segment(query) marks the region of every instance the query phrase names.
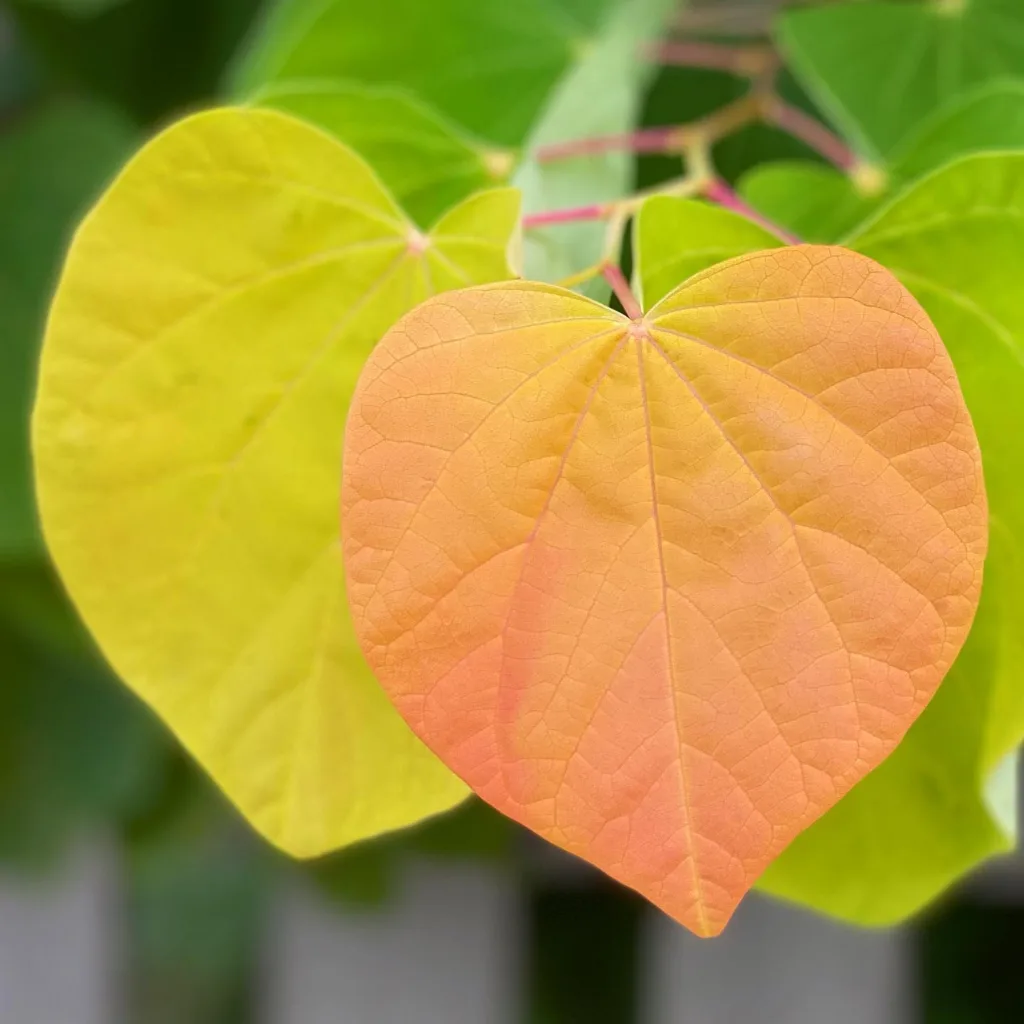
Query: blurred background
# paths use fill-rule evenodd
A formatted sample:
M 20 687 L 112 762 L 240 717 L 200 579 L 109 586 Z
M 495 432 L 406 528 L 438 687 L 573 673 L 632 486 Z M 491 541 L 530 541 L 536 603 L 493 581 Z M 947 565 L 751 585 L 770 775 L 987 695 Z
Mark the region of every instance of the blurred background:
M 1012 858 L 991 866 L 912 924 L 892 932 L 858 932 L 752 896 L 720 942 L 702 944 L 614 883 L 553 852 L 477 802 L 404 834 L 376 840 L 309 866 L 286 862 L 253 836 L 147 711 L 107 672 L 62 599 L 37 536 L 29 479 L 27 419 L 42 322 L 62 253 L 74 223 L 137 144 L 172 117 L 217 100 L 226 70 L 260 14 L 261 0 L 0 0 L 0 1024 L 728 1024 L 760 1020 L 773 1024 L 1006 1024 L 1024 1020 L 1024 867 Z M 667 69 L 655 79 L 645 106 L 648 124 L 685 120 L 718 107 L 742 87 L 726 73 Z M 787 136 L 756 127 L 726 142 L 717 158 L 732 180 L 759 160 L 805 152 Z M 769 3 L 696 4 L 687 16 L 694 31 L 762 32 Z M 658 179 L 656 159 L 637 168 L 640 185 Z

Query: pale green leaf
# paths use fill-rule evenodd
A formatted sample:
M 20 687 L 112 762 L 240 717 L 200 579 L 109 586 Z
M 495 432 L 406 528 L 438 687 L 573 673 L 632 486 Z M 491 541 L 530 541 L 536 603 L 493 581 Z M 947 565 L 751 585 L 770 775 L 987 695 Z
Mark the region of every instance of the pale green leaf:
M 340 559 L 338 514 L 343 430 L 349 401 L 365 357 L 386 329 L 411 307 L 437 291 L 509 276 L 507 251 L 518 233 L 519 197 L 511 188 L 477 194 L 425 236 L 411 224 L 362 159 L 330 136 L 283 113 L 227 108 L 192 117 L 168 129 L 135 158 L 83 224 L 73 244 L 53 308 L 44 350 L 34 427 L 37 479 L 46 540 L 75 603 L 115 669 L 159 713 L 260 832 L 294 855 L 314 855 L 414 821 L 459 803 L 467 790 L 407 729 L 366 667 L 351 627 Z
M 526 144 L 527 158 L 514 180 L 524 194 L 524 208 L 528 213 L 617 200 L 630 191 L 634 160 L 626 153 L 614 153 L 542 164 L 532 155 L 539 146 L 569 139 L 624 133 L 638 122 L 642 93 L 651 75 L 651 66 L 637 58 L 647 40 L 655 38 L 676 0 L 625 0 L 617 5 L 586 53 L 556 87 Z M 558 281 L 593 264 L 601 257 L 606 228 L 602 222 L 584 222 L 531 231 L 527 236 L 526 275 L 536 280 Z M 608 294 L 602 284 L 593 291 Z

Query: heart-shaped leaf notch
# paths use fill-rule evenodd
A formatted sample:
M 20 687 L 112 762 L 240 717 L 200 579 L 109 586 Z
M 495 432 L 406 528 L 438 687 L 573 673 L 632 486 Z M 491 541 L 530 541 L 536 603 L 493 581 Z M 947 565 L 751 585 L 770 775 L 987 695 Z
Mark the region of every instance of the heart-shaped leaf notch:
M 449 766 L 498 809 L 635 888 L 699 935 L 716 935 L 770 860 L 892 750 L 933 693 L 967 636 L 978 598 L 987 537 L 985 496 L 977 440 L 948 355 L 927 316 L 895 277 L 870 259 L 839 248 L 799 246 L 742 256 L 693 277 L 635 321 L 560 288 L 516 281 L 432 298 L 395 325 L 369 359 L 348 419 L 343 497 L 346 570 L 356 629 L 371 666 L 410 725 Z

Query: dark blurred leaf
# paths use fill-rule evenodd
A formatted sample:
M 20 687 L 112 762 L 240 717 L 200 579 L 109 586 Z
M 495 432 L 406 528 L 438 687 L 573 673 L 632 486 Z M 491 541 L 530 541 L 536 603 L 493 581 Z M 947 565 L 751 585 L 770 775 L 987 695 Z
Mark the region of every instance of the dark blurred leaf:
M 33 601 L 46 608 L 47 632 L 33 635 L 0 620 L 0 857 L 21 863 L 55 858 L 77 829 L 133 814 L 157 791 L 166 762 L 167 744 L 157 723 L 110 674 L 85 644 L 75 647 L 76 627 L 56 595 L 45 599 L 46 579 L 30 580 L 33 569 L 0 572 L 0 589 L 7 598 L 32 591 Z M 51 631 L 60 641 L 51 645 L 39 642 Z
M 349 906 L 372 907 L 381 904 L 391 895 L 394 873 L 404 857 L 411 856 L 495 861 L 510 857 L 518 830 L 516 825 L 479 799 L 473 798 L 454 810 L 409 829 L 356 845 L 313 863 L 307 869 L 318 884 L 332 897 Z
M 123 118 L 105 105 L 67 100 L 18 122 L 7 135 L 0 137 L 0 560 L 22 557 L 39 551 L 29 466 L 28 421 L 35 367 L 47 305 L 65 246 L 75 222 L 128 153 L 133 135 Z
M 33 561 L 0 565 L 0 621 L 33 644 L 76 661 L 84 657 L 97 659 L 91 639 L 71 607 L 53 571 L 47 563 Z
M 529 976 L 530 1007 L 528 1017 L 530 1024 L 625 1024 L 636 1019 L 641 975 L 639 956 L 641 926 L 649 911 L 646 903 L 636 894 L 603 878 L 595 886 L 581 885 L 567 889 L 545 888 L 534 894 L 530 905 L 531 929 Z
M 37 90 L 39 83 L 38 69 L 20 42 L 9 13 L 0 5 L 0 119 L 10 119 L 15 117 L 26 102 Z
M 216 95 L 224 67 L 260 7 L 263 0 L 127 0 L 88 19 L 45 7 L 32 0 L 9 0 L 27 38 L 34 43 L 58 84 L 84 90 L 116 103 L 142 122 L 164 121 L 173 113 L 210 101 Z
M 257 967 L 268 886 L 274 876 L 272 859 L 204 777 L 182 759 L 163 800 L 150 808 L 145 827 L 133 826 L 128 851 L 128 920 L 130 931 L 130 1019 L 145 1024 L 238 1024 L 251 1019 L 248 1004 Z
M 31 7 L 44 7 L 63 12 L 79 18 L 90 17 L 126 2 L 126 0 L 21 0 L 25 5 Z
M 347 907 L 370 909 L 381 905 L 392 895 L 394 875 L 398 865 L 401 842 L 393 837 L 361 843 L 314 862 L 306 868 L 311 877 L 326 895 Z
M 519 827 L 480 799 L 473 798 L 451 812 L 426 822 L 409 831 L 409 847 L 419 853 L 439 857 L 499 860 L 510 855 Z
M 960 903 L 947 907 L 924 923 L 919 938 L 922 990 L 920 997 L 922 1024 L 1001 1024 L 1024 1020 L 1024 987 L 1020 979 L 1020 951 L 1024 946 L 1024 906 L 1018 900 L 1009 905 L 973 905 Z

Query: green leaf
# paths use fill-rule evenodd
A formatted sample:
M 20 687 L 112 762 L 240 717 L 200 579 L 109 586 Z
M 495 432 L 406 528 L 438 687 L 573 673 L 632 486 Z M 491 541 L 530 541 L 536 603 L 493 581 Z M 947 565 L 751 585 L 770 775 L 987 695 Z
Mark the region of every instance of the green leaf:
M 972 155 L 930 176 L 885 209 L 847 245 L 878 260 L 898 275 L 931 315 L 951 354 L 982 446 L 991 513 L 990 549 L 981 605 L 967 644 L 934 698 L 894 754 L 797 839 L 769 868 L 759 883 L 762 889 L 858 924 L 877 925 L 899 921 L 920 908 L 973 866 L 1014 844 L 1005 808 L 1013 753 L 1024 736 L 1024 632 L 1020 627 L 1018 583 L 1022 564 L 1019 537 L 1024 536 L 1024 507 L 1019 500 L 1019 481 L 1024 473 L 1024 450 L 1017 441 L 1024 430 L 1024 307 L 1019 286 L 1024 270 L 1024 153 Z M 656 269 L 678 259 L 697 270 L 704 257 L 691 251 L 689 214 L 700 205 L 661 199 L 659 205 L 675 203 L 673 231 L 656 228 L 653 201 L 641 213 L 637 244 L 640 276 L 646 287 L 658 287 Z M 736 221 L 736 235 L 745 221 L 733 214 L 721 214 Z M 1003 811 L 995 808 L 1002 790 Z
M 356 150 L 368 161 L 405 210 L 423 227 L 429 227 L 442 213 L 474 192 L 505 182 L 516 160 L 513 152 L 490 147 L 471 138 L 411 96 L 396 90 L 324 81 L 271 86 L 254 95 L 253 103 L 282 110 L 316 124 Z
M 40 550 L 29 467 L 28 419 L 35 369 L 49 297 L 73 223 L 101 189 L 130 149 L 133 133 L 128 124 L 111 108 L 85 101 L 65 101 L 17 124 L 16 129 L 0 140 L 0 326 L 0 561 L 26 557 Z
M 882 159 L 895 151 L 906 135 L 930 113 L 974 86 L 1008 76 L 1024 74 L 1024 12 L 1018 0 L 926 0 L 914 3 L 847 3 L 786 12 L 777 22 L 776 36 L 791 68 L 818 104 L 863 156 Z
M 694 200 L 655 196 L 644 203 L 636 220 L 634 230 L 634 245 L 638 260 L 636 268 L 637 288 L 642 306 L 649 309 L 685 280 L 702 270 L 739 255 L 781 245 L 778 237 L 750 221 L 722 208 Z
M 832 242 L 846 234 L 867 217 L 880 204 L 878 199 L 860 194 L 848 176 L 833 168 L 816 162 L 804 161 L 787 161 L 762 165 L 750 172 L 740 181 L 739 192 L 743 199 L 772 222 L 787 229 L 805 242 Z
M 432 0 L 380 0 L 376 3 L 355 3 L 350 0 L 305 0 L 276 4 L 233 77 L 236 94 L 246 96 L 268 84 L 311 79 L 342 79 L 405 87 L 474 134 L 500 145 L 517 146 L 526 138 L 556 85 L 588 49 L 616 0 L 515 0 Z
M 282 113 L 224 108 L 181 121 L 142 149 L 86 220 L 74 241 L 51 314 L 33 425 L 37 476 L 45 536 L 68 590 L 114 668 L 160 715 L 261 832 L 293 855 L 312 856 L 418 820 L 462 801 L 467 789 L 412 736 L 366 667 L 350 623 L 341 563 L 338 517 L 342 440 L 347 407 L 367 353 L 394 321 L 424 298 L 442 290 L 509 277 L 508 249 L 518 236 L 519 196 L 512 188 L 478 193 L 443 217 L 428 236 L 415 229 L 360 157 L 331 137 Z
M 880 188 L 869 191 L 837 170 L 818 163 L 801 162 L 768 164 L 749 173 L 739 185 L 742 196 L 765 216 L 808 241 L 834 241 L 845 236 L 911 182 L 958 156 L 973 152 L 1024 147 L 1024 83 L 1002 82 L 982 88 L 957 100 L 930 115 L 894 152 Z
M 1024 81 L 1005 81 L 986 86 L 961 97 L 944 106 L 922 122 L 892 156 L 892 176 L 896 184 L 908 183 L 959 156 L 974 152 L 1024 146 Z

